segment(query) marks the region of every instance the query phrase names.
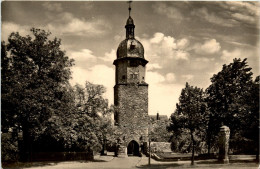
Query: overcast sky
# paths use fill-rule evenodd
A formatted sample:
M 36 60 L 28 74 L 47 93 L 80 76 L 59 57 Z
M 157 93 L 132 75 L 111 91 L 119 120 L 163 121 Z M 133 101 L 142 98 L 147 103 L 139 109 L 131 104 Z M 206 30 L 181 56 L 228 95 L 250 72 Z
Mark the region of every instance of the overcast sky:
M 148 61 L 146 78 L 149 85 L 149 114 L 165 114 L 169 116 L 174 112 L 181 90 L 188 81 L 191 85 L 206 89 L 210 84 L 210 78 L 221 70 L 223 64 L 229 64 L 235 58 L 248 58 L 248 63 L 256 77 L 259 73 L 259 2 L 132 2 L 132 17 L 136 26 L 135 31 L 136 38 L 143 44 L 145 51 L 145 57 Z M 128 4 L 124 2 L 57 2 L 2 2 L 2 40 L 7 40 L 8 35 L 14 31 L 19 31 L 23 35 L 30 34 L 30 27 L 40 28 L 51 31 L 52 35 L 62 39 L 62 49 L 66 51 L 67 55 L 75 60 L 71 82 L 72 86 L 77 83 L 84 85 L 86 80 L 97 84 L 103 84 L 107 89 L 106 96 L 113 105 L 113 87 L 115 83 L 115 69 L 112 63 L 116 56 L 116 50 L 119 44 L 125 37 L 125 24 L 128 17 Z

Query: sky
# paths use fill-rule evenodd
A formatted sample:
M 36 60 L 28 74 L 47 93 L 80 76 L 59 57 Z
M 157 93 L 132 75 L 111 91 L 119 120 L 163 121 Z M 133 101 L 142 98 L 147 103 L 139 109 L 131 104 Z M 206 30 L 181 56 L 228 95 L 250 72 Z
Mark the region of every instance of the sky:
M 174 111 L 182 89 L 186 82 L 193 86 L 205 89 L 211 84 L 210 77 L 222 70 L 222 65 L 231 63 L 234 58 L 247 58 L 248 64 L 252 69 L 254 79 L 259 73 L 259 29 L 259 2 L 244 1 L 234 2 L 229 1 L 215 2 L 194 2 L 182 1 L 174 2 L 153 1 L 147 2 L 133 1 L 131 14 L 135 24 L 135 37 L 143 44 L 145 52 L 145 59 L 149 61 L 146 68 L 146 81 L 149 85 L 148 104 L 150 115 L 159 114 L 170 116 Z M 128 15 L 128 6 L 127 2 L 76 1 L 58 1 L 54 2 L 38 1 L 18 2 L 4 1 L 1 7 L 2 22 L 1 29 L 1 40 L 7 40 L 11 32 L 18 32 L 22 35 L 31 35 L 30 28 L 40 28 L 52 32 L 51 38 L 57 37 L 62 40 L 61 48 L 66 51 L 66 55 L 75 60 L 75 64 L 72 69 L 72 77 L 70 81 L 72 85 L 79 84 L 83 86 L 86 81 L 104 85 L 107 90 L 104 95 L 113 105 L 113 88 L 115 84 L 115 69 L 113 62 L 116 58 L 116 51 L 119 43 L 125 39 L 125 26 Z

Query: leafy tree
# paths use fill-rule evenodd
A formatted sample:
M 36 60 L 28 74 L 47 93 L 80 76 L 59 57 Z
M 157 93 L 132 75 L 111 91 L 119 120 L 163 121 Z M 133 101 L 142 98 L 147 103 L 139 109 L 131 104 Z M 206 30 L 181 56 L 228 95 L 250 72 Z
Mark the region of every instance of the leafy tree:
M 240 138 L 243 138 L 244 140 L 248 140 L 250 145 L 252 145 L 251 150 L 251 152 L 246 152 L 251 154 L 252 150 L 256 152 L 256 160 L 259 161 L 259 116 L 259 87 L 260 83 L 259 76 L 257 76 L 253 82 L 252 86 L 250 89 L 250 97 L 247 98 L 248 103 L 246 104 L 249 104 L 250 108 L 246 114 L 244 119 L 241 122 L 241 126 L 242 124 L 243 128 L 240 132 Z
M 167 130 L 167 125 L 168 119 L 164 121 L 160 120 L 160 121 L 156 123 L 156 121 L 153 125 L 153 127 L 150 134 L 152 138 L 151 140 L 157 142 L 169 142 L 171 137 L 171 133 L 168 131 Z
M 70 94 L 69 98 L 71 98 L 69 109 L 68 109 L 61 114 L 57 114 L 51 117 L 46 124 L 46 129 L 45 133 L 47 133 L 57 141 L 61 141 L 65 149 L 69 151 L 86 151 L 90 152 L 95 151 L 100 151 L 103 143 L 106 139 L 106 134 L 110 131 L 112 126 L 110 120 L 111 111 L 108 105 L 108 101 L 102 97 L 105 91 L 104 86 L 100 85 L 93 84 L 87 81 L 84 87 L 77 85 L 70 89 Z
M 3 165 L 3 162 L 10 162 L 10 161 L 14 162 L 18 161 L 18 141 L 14 135 L 14 133 L 2 133 L 1 136 L 1 161 Z
M 169 130 L 175 131 L 175 133 L 180 133 L 181 131 L 186 129 L 189 130 L 190 137 L 192 145 L 192 153 L 191 164 L 194 165 L 194 157 L 196 142 L 199 139 L 197 134 L 199 134 L 201 130 L 205 130 L 205 124 L 207 124 L 207 105 L 205 101 L 204 94 L 203 90 L 199 88 L 191 86 L 187 83 L 186 84 L 186 85 L 184 89 L 183 88 L 179 98 L 179 102 L 176 106 L 176 111 L 171 116 L 171 123 L 169 127 Z
M 92 117 L 97 117 L 100 115 L 105 115 L 110 112 L 108 109 L 108 100 L 103 98 L 103 94 L 104 94 L 106 90 L 104 86 L 103 85 L 99 85 L 93 84 L 87 81 L 85 85 L 84 88 L 83 88 L 78 85 L 75 86 L 76 98 L 76 103 L 79 110 L 83 113 L 87 114 Z
M 231 128 L 231 141 L 235 134 L 241 131 L 246 127 L 248 122 L 246 122 L 248 115 L 253 113 L 258 113 L 257 107 L 253 108 L 255 105 L 259 107 L 259 103 L 254 98 L 254 106 L 250 98 L 258 96 L 253 96 L 256 91 L 252 91 L 253 87 L 252 75 L 251 68 L 247 64 L 246 59 L 243 60 L 239 59 L 234 59 L 233 62 L 228 65 L 223 65 L 222 70 L 218 74 L 214 75 L 211 79 L 212 84 L 206 89 L 207 95 L 207 100 L 210 112 L 210 116 L 208 128 L 207 132 L 208 142 L 208 153 L 210 150 L 211 144 L 217 135 L 220 125 L 224 124 Z M 254 116 L 254 121 L 258 117 Z M 249 120 L 252 121 L 253 119 Z
M 2 131 L 6 131 L 10 128 L 16 127 L 23 131 L 24 147 L 27 152 L 33 138 L 39 136 L 38 133 L 42 131 L 42 123 L 51 117 L 55 112 L 64 110 L 67 102 L 65 101 L 66 89 L 71 72 L 70 73 L 70 68 L 73 64 L 73 60 L 70 60 L 60 48 L 61 40 L 56 38 L 52 40 L 48 40 L 48 38 L 51 33 L 43 30 L 32 28 L 31 31 L 34 37 L 28 36 L 24 37 L 19 35 L 19 33 L 11 33 L 8 39 L 8 43 L 2 42 L 2 65 L 1 69 L 2 73 L 2 79 L 1 83 L 2 87 Z

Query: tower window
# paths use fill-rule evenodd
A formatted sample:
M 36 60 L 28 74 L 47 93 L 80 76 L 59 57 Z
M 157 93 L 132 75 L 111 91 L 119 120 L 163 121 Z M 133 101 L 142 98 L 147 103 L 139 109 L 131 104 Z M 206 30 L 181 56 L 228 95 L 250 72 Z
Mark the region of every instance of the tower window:
M 123 74 L 122 79 L 126 79 L 126 76 L 124 75 Z
M 136 47 L 135 46 L 132 41 L 130 45 L 130 50 L 132 50 Z
M 138 74 L 130 74 L 130 78 L 133 79 L 137 79 L 138 78 Z
M 141 78 L 144 80 L 144 77 Z

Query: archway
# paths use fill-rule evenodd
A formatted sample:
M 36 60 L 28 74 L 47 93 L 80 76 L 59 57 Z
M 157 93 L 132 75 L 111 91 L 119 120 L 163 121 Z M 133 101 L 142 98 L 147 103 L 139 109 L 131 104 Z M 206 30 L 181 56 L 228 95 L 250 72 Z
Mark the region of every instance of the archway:
M 140 154 L 139 149 L 139 145 L 136 141 L 132 140 L 128 145 L 127 150 L 127 154 L 131 156 L 131 155 L 135 156 L 139 156 Z

